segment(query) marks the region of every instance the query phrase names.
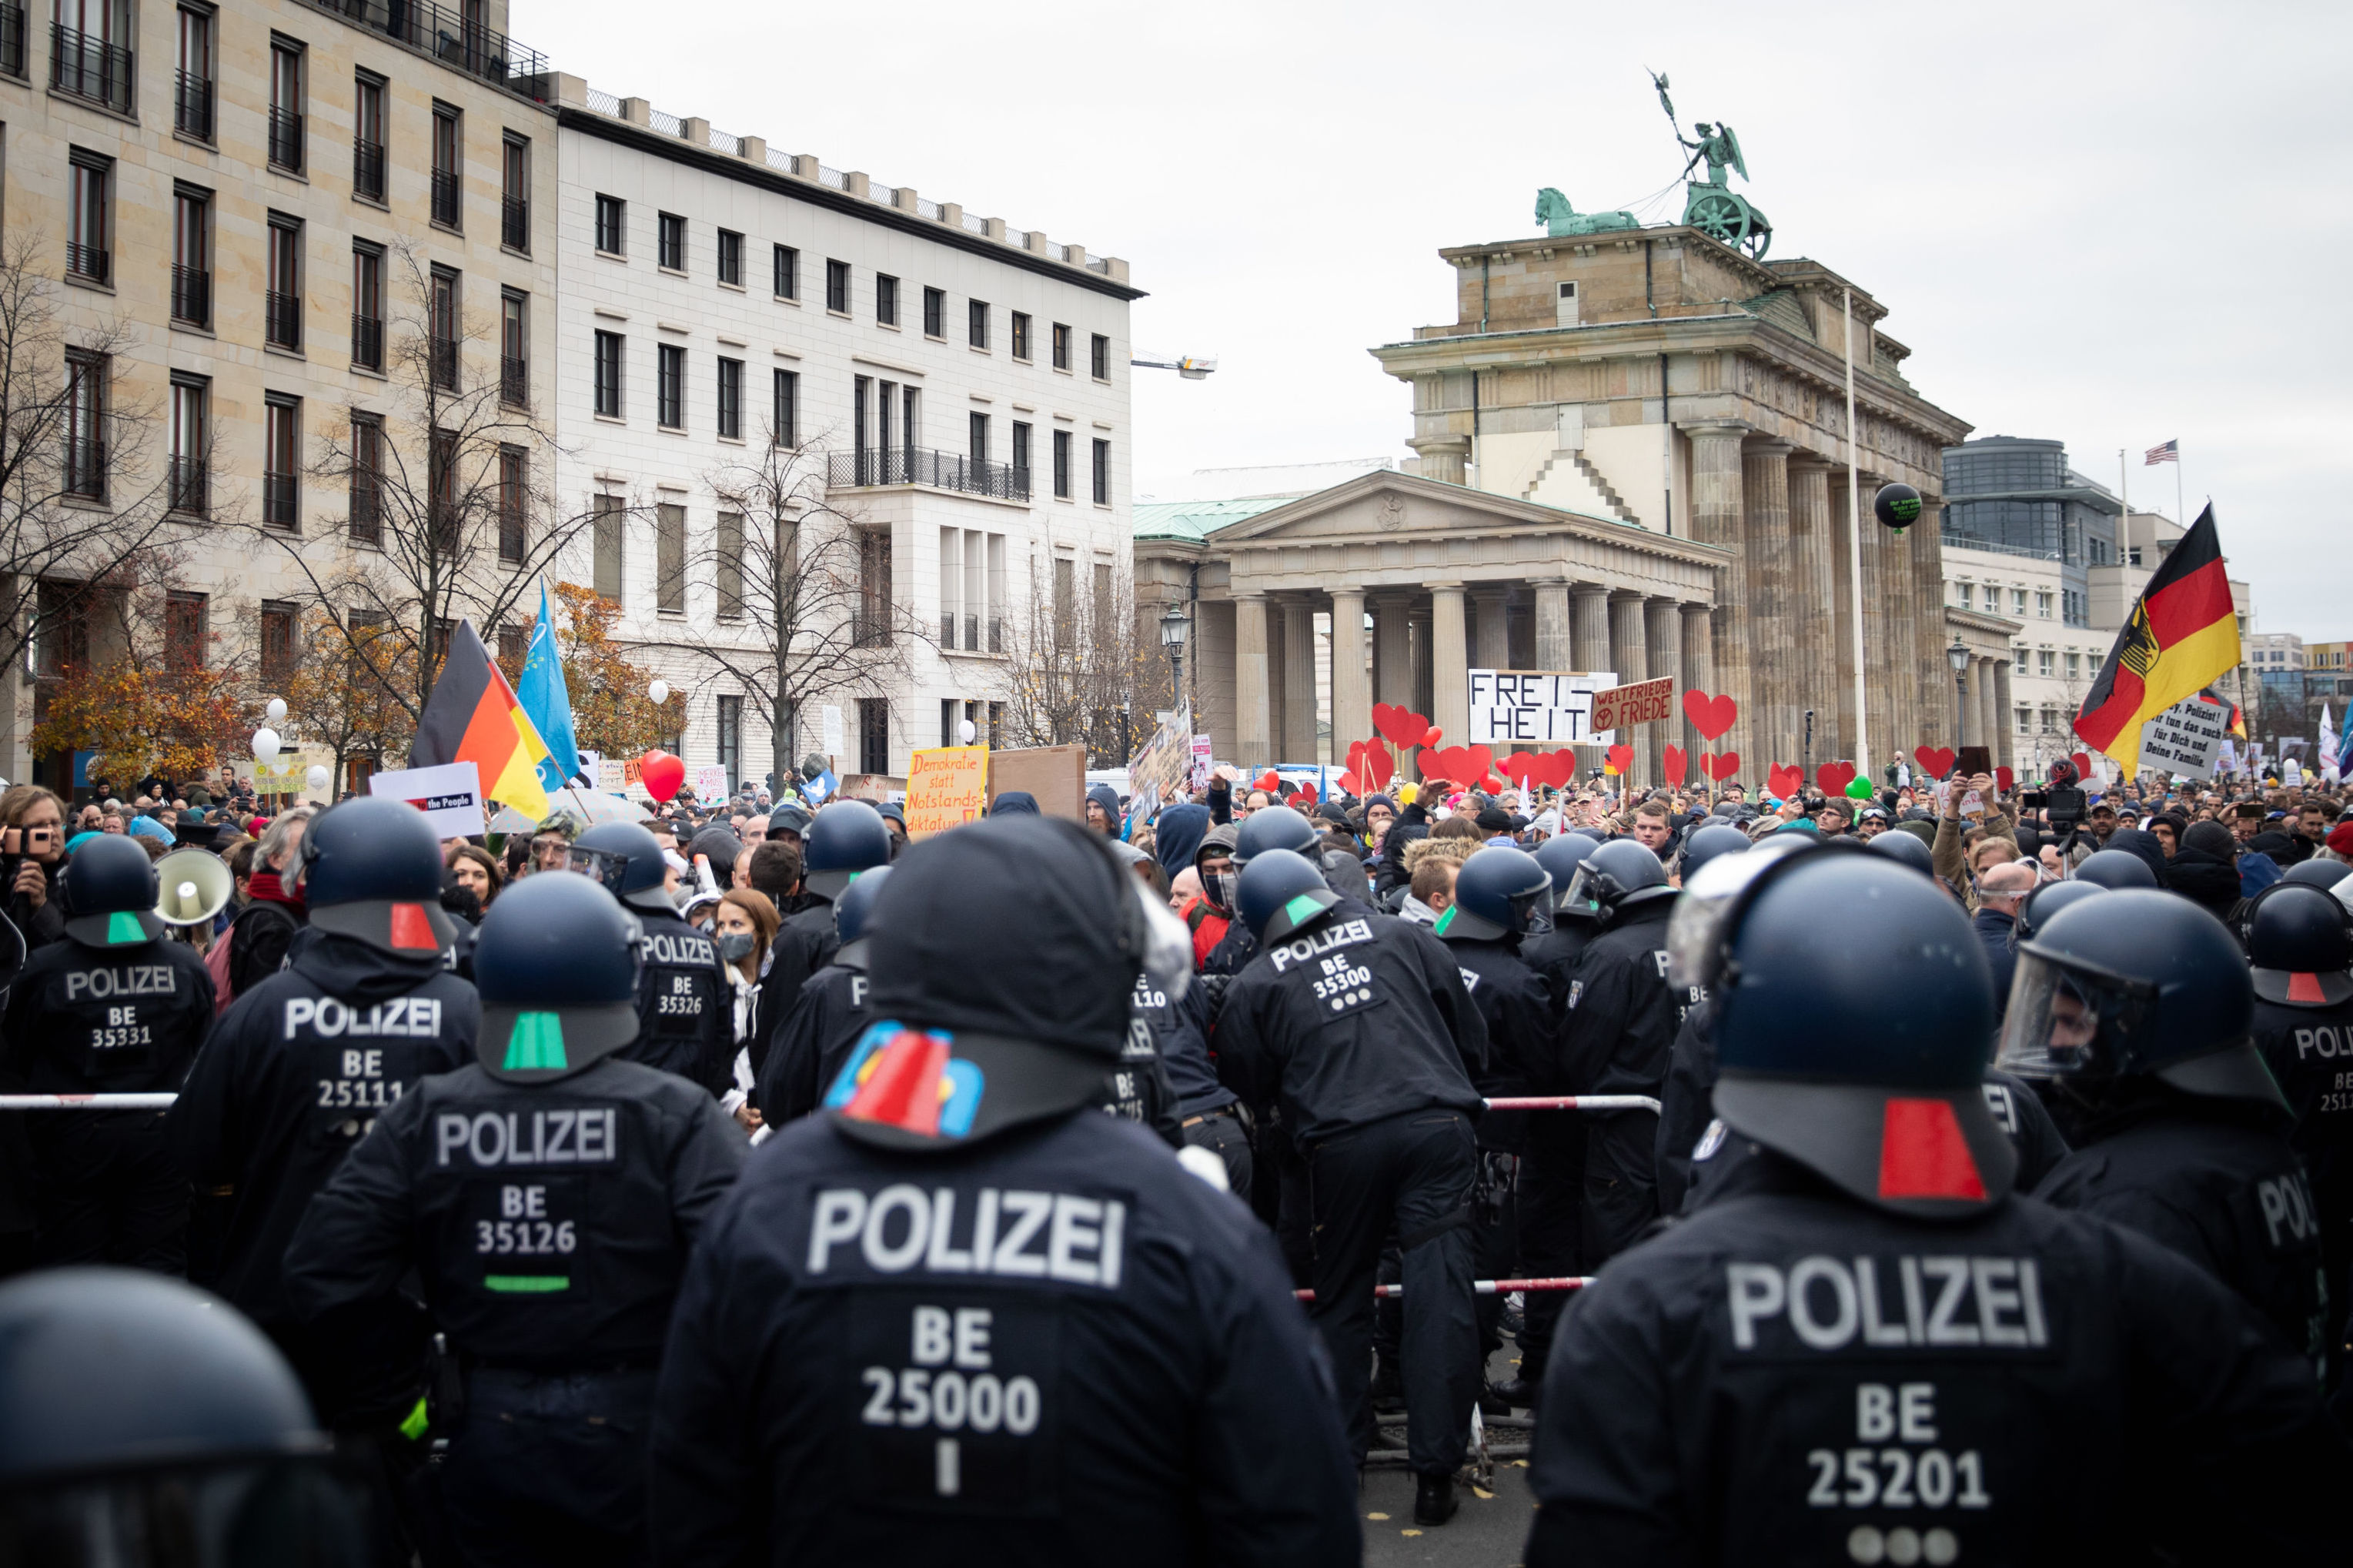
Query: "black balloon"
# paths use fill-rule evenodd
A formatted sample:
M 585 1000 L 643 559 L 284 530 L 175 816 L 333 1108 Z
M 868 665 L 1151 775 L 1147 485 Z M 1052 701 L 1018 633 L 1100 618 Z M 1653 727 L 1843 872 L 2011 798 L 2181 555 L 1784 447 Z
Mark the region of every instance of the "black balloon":
M 1873 512 L 1882 525 L 1899 532 L 1919 520 L 1923 511 L 1922 497 L 1915 488 L 1906 483 L 1894 482 L 1882 487 L 1873 497 Z

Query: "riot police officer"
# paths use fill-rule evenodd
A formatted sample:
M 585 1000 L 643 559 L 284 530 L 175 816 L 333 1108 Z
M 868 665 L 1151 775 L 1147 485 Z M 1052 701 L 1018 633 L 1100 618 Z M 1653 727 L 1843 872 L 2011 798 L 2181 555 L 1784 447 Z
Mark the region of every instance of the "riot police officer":
M 791 1014 L 779 1022 L 753 1097 L 766 1125 L 776 1126 L 815 1111 L 868 1024 L 869 953 L 878 929 L 872 918 L 873 907 L 893 868 L 887 865 L 870 869 L 829 904 L 839 943 L 831 962 L 808 979 Z
M 284 1255 L 305 1206 L 382 1113 L 412 1093 L 427 1075 L 456 1069 L 472 1051 L 480 1011 L 475 988 L 442 968 L 450 925 L 438 902 L 442 868 L 439 846 L 421 812 L 393 798 L 361 797 L 336 805 L 311 821 L 300 846 L 300 875 L 310 927 L 290 948 L 287 967 L 240 994 L 215 1024 L 166 1124 L 176 1158 L 200 1190 L 228 1190 L 217 1277 L 200 1279 L 246 1312 L 287 1351 L 325 1418 L 340 1429 L 382 1431 L 412 1411 L 424 1380 L 424 1332 L 413 1310 L 390 1300 L 334 1327 L 335 1357 L 322 1357 L 284 1295 Z
M 892 863 L 892 839 L 883 820 L 872 806 L 861 800 L 838 800 L 820 810 L 807 831 L 803 889 L 807 906 L 788 917 L 779 929 L 763 982 L 765 1017 L 789 1018 L 807 980 L 831 961 L 839 944 L 831 906 L 859 876 Z
M 1151 1028 L 1156 1051 L 1176 1104 L 1180 1137 L 1186 1145 L 1207 1149 L 1218 1156 L 1226 1167 L 1229 1190 L 1248 1201 L 1255 1171 L 1249 1132 L 1240 1118 L 1238 1097 L 1218 1078 L 1208 1047 L 1208 1012 L 1204 986 L 1188 985 L 1175 995 L 1140 974 L 1133 1001 L 1134 1010 Z
M 2054 1205 L 2085 1211 L 2149 1236 L 2202 1266 L 2260 1309 L 2297 1351 L 2322 1363 L 2336 1329 L 2323 1274 L 2319 1223 L 2302 1166 L 2289 1142 L 2295 1118 L 2248 1034 L 2254 1000 L 2246 964 L 2231 932 L 2209 913 L 2178 895 L 2121 889 L 2061 912 L 2021 948 L 2000 1060 L 2010 1071 L 2048 1082 L 2083 1111 L 2074 1151 L 2044 1181 L 2037 1195 Z
M 1598 910 L 1582 898 L 1571 905 L 1567 893 L 1578 866 L 1600 842 L 1578 832 L 1548 837 L 1533 853 L 1552 882 L 1554 908 L 1548 929 L 1525 938 L 1520 948 L 1520 959 L 1537 974 L 1546 991 L 1549 1015 L 1556 1025 L 1565 1010 L 1568 985 L 1577 959 L 1599 929 Z
M 1402 1369 L 1409 1414 L 1409 1461 L 1417 1477 L 1416 1520 L 1442 1524 L 1457 1508 L 1451 1476 L 1465 1454 L 1471 1409 L 1482 1383 L 1472 1288 L 1472 1192 L 1475 1161 L 1473 1127 L 1484 1106 L 1471 1076 L 1486 1066 L 1486 1031 L 1452 955 L 1438 938 L 1411 922 L 1385 918 L 1334 894 L 1311 861 L 1279 848 L 1254 855 L 1239 885 L 1240 916 L 1252 929 L 1259 951 L 1228 990 L 1217 1041 L 1221 1073 L 1250 1103 L 1280 1102 L 1283 1125 L 1306 1167 L 1314 1299 L 1312 1315 L 1331 1354 L 1352 1457 L 1361 1465 L 1371 1434 L 1368 1388 L 1374 1290 L 1381 1247 L 1393 1230 L 1402 1255 L 1405 1310 Z
M 638 971 L 638 1033 L 623 1049 L 624 1058 L 676 1075 L 719 1095 L 731 1080 L 733 1048 L 731 1017 L 723 999 L 727 989 L 715 947 L 707 936 L 685 921 L 666 888 L 666 865 L 653 834 L 636 823 L 601 823 L 582 833 L 570 848 L 570 868 L 594 879 L 637 916 L 641 931 L 641 966 Z
M 1613 1261 L 1563 1322 L 1539 1412 L 1530 1480 L 1540 1505 L 1525 1563 L 1948 1563 L 2149 1560 L 2162 1548 L 2182 1560 L 2319 1561 L 2339 1552 L 2348 1456 L 2322 1412 L 2309 1371 L 2232 1294 L 2147 1239 L 2010 1194 L 2015 1159 L 1981 1093 L 1994 1017 L 1984 950 L 1949 895 L 1877 855 L 1831 843 L 1771 861 L 1725 892 L 1687 888 L 1672 938 L 1717 1008 L 1718 1111 L 1758 1152 L 1702 1192 L 1692 1216 Z
M 68 1094 L 171 1092 L 178 1090 L 213 1019 L 215 989 L 199 953 L 166 937 L 153 862 L 128 835 L 99 835 L 72 852 L 63 885 L 66 939 L 36 949 L 14 981 L 0 1025 L 0 1080 L 17 1092 Z M 56 1263 L 126 1263 L 173 1274 L 185 1268 L 189 1185 L 168 1154 L 164 1113 L 155 1111 L 72 1111 L 35 1116 L 26 1128 L 35 1156 L 43 1254 Z M 22 942 L 12 928 L 1 935 L 22 955 Z
M 696 1234 L 740 1171 L 744 1146 L 714 1098 L 678 1076 L 625 1058 L 641 1029 L 637 971 L 644 948 L 638 920 L 586 879 L 535 875 L 509 889 L 487 915 L 475 950 L 483 1018 L 474 1063 L 425 1081 L 391 1106 L 311 1205 L 285 1258 L 287 1300 L 312 1322 L 390 1297 L 413 1269 L 459 1371 L 459 1388 L 433 1414 L 449 1441 L 439 1488 L 449 1530 L 468 1563 L 621 1563 L 643 1560 L 645 1440 L 655 1376 L 671 1307 Z
M 821 1115 L 780 1126 L 704 1231 L 672 1322 L 658 1399 L 652 1453 L 654 1545 L 663 1562 L 1066 1561 L 1355 1564 L 1359 1550 L 1355 1489 L 1321 1364 L 1269 1239 L 1235 1201 L 1182 1175 L 1166 1147 L 1141 1128 L 1095 1113 L 1104 1073 L 1117 1064 L 1140 967 L 1162 988 L 1183 986 L 1190 963 L 1185 935 L 1097 840 L 1069 821 L 1003 814 L 911 846 L 882 891 L 871 966 L 873 1024 Z M 973 889 L 1032 888 L 1019 921 L 973 918 Z

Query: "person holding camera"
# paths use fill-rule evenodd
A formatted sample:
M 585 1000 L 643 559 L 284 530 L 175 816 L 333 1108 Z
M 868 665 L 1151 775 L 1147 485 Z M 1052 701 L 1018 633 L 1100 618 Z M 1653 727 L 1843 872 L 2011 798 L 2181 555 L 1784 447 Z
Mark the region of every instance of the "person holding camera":
M 65 920 L 55 883 L 64 865 L 64 809 L 58 798 L 50 790 L 36 785 L 18 785 L 0 795 L 0 857 L 5 857 L 6 891 L 5 914 L 23 934 L 28 952 L 65 938 Z

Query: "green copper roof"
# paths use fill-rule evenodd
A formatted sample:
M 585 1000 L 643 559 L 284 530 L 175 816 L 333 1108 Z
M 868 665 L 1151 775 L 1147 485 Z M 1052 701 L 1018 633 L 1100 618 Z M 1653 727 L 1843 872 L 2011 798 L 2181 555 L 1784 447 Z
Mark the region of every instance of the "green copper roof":
M 1289 503 L 1296 497 L 1263 497 L 1240 500 L 1138 503 L 1133 508 L 1134 539 L 1171 539 L 1198 544 L 1217 528 L 1244 520 Z

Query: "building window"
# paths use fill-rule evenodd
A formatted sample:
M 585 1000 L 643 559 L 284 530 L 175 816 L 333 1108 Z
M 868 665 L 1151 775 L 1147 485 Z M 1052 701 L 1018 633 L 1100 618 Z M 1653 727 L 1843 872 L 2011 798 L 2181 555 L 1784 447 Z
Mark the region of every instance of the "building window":
M 519 565 L 526 559 L 528 541 L 528 472 L 526 450 L 519 446 L 504 444 L 500 447 L 498 503 L 500 556 L 503 564 Z
M 772 440 L 776 447 L 796 448 L 799 445 L 797 435 L 797 393 L 798 373 L 790 370 L 776 369 L 773 374 Z
M 717 396 L 716 415 L 719 435 L 723 438 L 740 440 L 742 435 L 743 380 L 744 365 L 741 360 L 722 357 L 717 360 Z
M 940 645 L 943 650 L 953 651 L 958 647 L 959 605 L 963 577 L 961 560 L 963 530 L 944 526 L 940 531 Z
M 168 506 L 173 512 L 194 516 L 208 515 L 209 382 L 203 376 L 174 373 L 170 383 L 168 477 Z
M 528 295 L 512 289 L 501 291 L 501 400 L 512 407 L 523 407 L 529 404 L 528 330 Z
M 2027 590 L 2021 588 L 2013 588 L 2010 592 L 2011 614 L 2016 617 L 2024 617 L 2027 611 Z
M 887 529 L 862 529 L 858 531 L 860 592 L 858 618 L 854 641 L 860 646 L 879 646 L 892 642 L 892 536 Z
M 686 350 L 682 346 L 664 344 L 658 346 L 657 419 L 659 425 L 666 429 L 683 429 L 686 369 Z
M 429 431 L 427 476 L 428 571 L 442 569 L 432 562 L 451 560 L 461 548 L 459 448 L 457 432 L 438 429 Z
M 303 229 L 300 219 L 273 212 L 268 219 L 268 260 L 265 340 L 271 346 L 298 353 L 302 345 L 301 256 Z
M 740 695 L 723 694 L 716 698 L 717 747 L 720 765 L 725 769 L 730 793 L 738 786 L 741 763 L 741 725 L 743 699 Z
M 528 255 L 530 248 L 529 140 L 510 131 L 503 135 L 501 153 L 501 244 L 507 248 Z
M 2082 672 L 2082 653 L 2075 652 L 2070 652 L 2065 654 L 2065 678 L 2070 681 L 2081 680 Z
M 2042 677 L 2053 677 L 2055 673 L 2055 652 L 2048 647 L 2039 650 L 2037 674 Z
M 1074 623 L 1075 603 L 1075 561 L 1068 556 L 1058 556 L 1052 563 L 1052 627 L 1055 643 L 1059 646 L 1066 645 L 1071 639 Z
M 879 324 L 896 326 L 898 323 L 898 290 L 899 281 L 896 277 L 878 273 L 876 279 L 876 319 Z
M 265 600 L 259 607 L 259 673 L 265 686 L 279 687 L 290 682 L 295 671 L 295 632 L 298 615 L 296 607 L 290 602 Z
M 971 347 L 986 350 L 988 346 L 988 304 L 985 302 L 974 300 L 968 302 L 968 343 Z
M 859 698 L 858 702 L 860 731 L 860 763 L 861 771 L 871 775 L 888 775 L 890 770 L 889 700 L 881 698 Z
M 460 275 L 449 269 L 435 266 L 430 275 L 428 302 L 429 373 L 433 387 L 451 392 L 458 391 L 459 374 L 459 344 L 462 319 Z
M 2032 731 L 2033 714 L 2029 706 L 2018 706 L 2015 710 L 2015 720 L 2016 733 L 2021 736 L 2030 735 Z
M 1011 425 L 1011 465 L 1015 471 L 1015 488 L 1026 496 L 1030 484 L 1032 427 L 1028 423 L 1017 421 Z
M 2035 595 L 2035 605 L 2037 616 L 2041 619 L 2052 619 L 2053 611 L 2053 595 L 2047 591 L 2037 591 Z
M 1092 334 L 1091 341 L 1091 366 L 1093 378 L 1100 381 L 1108 381 L 1111 377 L 1110 339 L 1104 334 Z
M 1059 499 L 1069 500 L 1073 498 L 1072 481 L 1072 433 L 1067 430 L 1057 429 L 1052 432 L 1053 493 Z
M 127 116 L 132 112 L 133 74 L 132 0 L 57 0 L 52 32 L 52 90 L 87 101 Z
M 434 223 L 455 228 L 460 226 L 462 143 L 460 114 L 457 108 L 437 101 L 433 107 L 431 186 L 431 217 Z
M 69 200 L 67 270 L 70 276 L 99 284 L 108 283 L 111 274 L 111 195 L 112 159 L 74 148 L 69 160 Z
M 716 234 L 717 279 L 722 284 L 738 287 L 743 286 L 744 236 L 737 232 L 721 229 Z
M 1105 440 L 1096 439 L 1092 442 L 1092 495 L 1095 504 L 1109 504 L 1111 501 L 1111 443 Z
M 739 513 L 722 512 L 717 514 L 714 546 L 717 619 L 723 620 L 741 620 L 744 612 L 744 519 Z
M 177 11 L 177 43 L 174 82 L 174 130 L 207 143 L 214 134 L 214 34 L 216 19 L 210 9 L 183 5 Z M 19 8 L 14 24 L 21 48 L 22 12 Z
M 923 332 L 927 337 L 942 339 L 944 335 L 944 309 L 945 294 L 944 290 L 927 287 L 923 291 Z
M 298 173 L 304 168 L 304 126 L 302 82 L 303 53 L 301 44 L 273 36 L 270 55 L 270 101 L 268 124 L 268 157 L 271 166 Z
M 353 543 L 377 546 L 382 541 L 383 485 L 385 437 L 379 417 L 354 411 L 352 416 L 351 471 L 349 483 L 348 535 Z
M 686 269 L 686 220 L 681 216 L 660 212 L 658 216 L 658 266 L 664 270 L 683 272 Z
M 353 188 L 355 196 L 381 204 L 385 193 L 387 118 L 386 99 L 387 87 L 384 79 L 364 72 L 355 74 L 355 102 L 353 144 Z
M 662 503 L 656 507 L 657 535 L 657 609 L 671 613 L 682 613 L 686 608 L 686 513 L 683 505 Z
M 385 310 L 385 253 L 382 248 L 364 241 L 353 243 L 352 337 L 352 360 L 354 366 L 373 370 L 382 370 L 384 363 Z
M 1018 361 L 1028 362 L 1031 359 L 1030 332 L 1031 318 L 1027 313 L 1014 312 L 1009 314 L 1010 331 L 1010 350 L 1012 357 Z
M 596 415 L 619 419 L 623 416 L 623 364 L 625 339 L 621 334 L 598 330 L 595 334 L 594 384 Z
M 969 455 L 976 465 L 987 463 L 989 458 L 990 417 L 985 413 L 974 412 L 969 415 Z
M 174 211 L 174 245 L 171 312 L 174 322 L 202 327 L 210 324 L 210 193 L 193 186 L 182 185 L 175 187 Z
M 829 259 L 827 262 L 827 309 L 836 313 L 848 314 L 849 311 L 849 294 L 850 269 L 848 262 Z
M 107 499 L 108 456 L 104 439 L 110 361 L 105 355 L 69 350 L 65 357 L 67 378 L 63 489 L 68 497 L 101 503 Z
M 622 497 L 600 493 L 594 497 L 592 529 L 593 577 L 595 593 L 617 604 L 622 600 L 624 526 L 627 512 Z
M 797 268 L 798 253 L 796 249 L 776 244 L 772 249 L 773 291 L 776 297 L 785 299 L 797 299 Z
M 1056 323 L 1051 325 L 1051 344 L 1052 368 L 1068 372 L 1071 367 L 1072 329 L 1066 323 Z
M 595 198 L 595 248 L 599 252 L 615 256 L 626 255 L 626 203 L 620 198 L 598 193 Z
M 299 531 L 300 418 L 301 399 L 282 394 L 267 394 L 265 401 L 263 499 L 263 522 L 266 526 L 288 532 Z

